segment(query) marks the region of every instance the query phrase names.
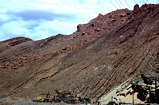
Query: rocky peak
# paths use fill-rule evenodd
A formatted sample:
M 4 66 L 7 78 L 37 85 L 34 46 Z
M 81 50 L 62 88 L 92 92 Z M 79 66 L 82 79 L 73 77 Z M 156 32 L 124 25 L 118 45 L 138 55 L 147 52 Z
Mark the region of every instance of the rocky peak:
M 137 14 L 139 11 L 139 5 L 137 3 L 134 7 L 133 12 L 133 14 Z
M 147 11 L 155 11 L 159 9 L 159 7 L 158 9 L 159 4 L 145 4 L 140 7 L 139 6 L 137 3 L 134 7 L 133 11 L 133 15 L 136 15 L 134 16 L 139 15 L 141 14 L 139 13 L 142 13 L 143 11 L 143 13 Z
M 110 32 L 115 28 L 127 23 L 132 17 L 131 15 L 132 13 L 133 12 L 127 9 L 119 9 L 121 10 L 117 10 L 104 15 L 103 16 L 100 12 L 97 17 L 93 19 L 86 24 L 79 24 L 77 27 L 77 31 L 73 34 L 77 35 L 77 37 L 81 39 L 81 42 L 89 42 L 103 35 L 103 33 L 105 34 Z M 81 45 L 83 45 L 82 43 Z

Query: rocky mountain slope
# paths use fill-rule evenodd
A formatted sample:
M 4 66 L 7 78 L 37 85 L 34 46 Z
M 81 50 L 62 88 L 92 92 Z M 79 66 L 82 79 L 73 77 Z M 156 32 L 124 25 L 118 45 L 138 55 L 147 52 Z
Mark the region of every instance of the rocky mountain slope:
M 156 66 L 157 62 L 156 57 L 159 47 L 159 5 L 146 4 L 141 7 L 135 5 L 133 11 L 125 9 L 114 11 L 105 15 L 99 14 L 97 17 L 86 24 L 79 24 L 77 27 L 77 31 L 70 35 L 61 35 L 61 34 L 37 41 L 34 41 L 28 38 L 20 37 L 15 38 L 0 42 L 0 97 L 10 97 L 16 99 L 30 99 L 36 101 L 47 101 L 51 100 L 58 101 L 62 100 L 66 101 L 68 97 L 75 101 L 84 101 L 96 102 L 98 99 L 131 76 L 150 69 L 152 65 Z

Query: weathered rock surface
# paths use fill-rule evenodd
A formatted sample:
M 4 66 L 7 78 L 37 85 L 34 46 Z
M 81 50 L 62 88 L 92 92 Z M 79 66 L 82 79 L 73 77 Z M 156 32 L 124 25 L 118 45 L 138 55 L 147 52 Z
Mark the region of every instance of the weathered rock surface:
M 118 85 L 123 81 L 131 76 L 140 72 L 148 69 L 152 65 L 156 64 L 156 55 L 159 51 L 159 5 L 146 4 L 141 7 L 135 6 L 133 11 L 125 9 L 114 11 L 105 15 L 99 14 L 97 17 L 86 24 L 81 24 L 77 26 L 77 31 L 72 34 L 67 36 L 59 34 L 60 35 L 49 37 L 49 38 L 37 41 L 33 41 L 30 39 L 21 37 L 12 39 L 6 41 L 0 42 L 0 96 L 3 97 L 9 96 L 10 97 L 17 97 L 36 100 L 41 99 L 43 100 L 41 94 L 45 94 L 49 93 L 49 97 L 54 97 L 58 95 L 55 90 L 62 91 L 67 91 L 72 92 L 73 96 L 77 96 L 83 99 L 88 99 L 92 102 L 96 102 L 101 96 L 107 93 L 112 89 Z

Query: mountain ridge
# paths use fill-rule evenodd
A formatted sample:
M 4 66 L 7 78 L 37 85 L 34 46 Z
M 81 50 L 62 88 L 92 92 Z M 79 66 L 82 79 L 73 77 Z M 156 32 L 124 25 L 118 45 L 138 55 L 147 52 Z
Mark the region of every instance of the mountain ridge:
M 18 38 L 14 40 L 18 43 L 10 44 L 14 39 L 9 40 L 2 42 L 0 42 L 0 46 L 4 47 L 0 56 L 0 92 L 1 90 L 0 96 L 8 95 L 11 97 L 17 97 L 27 99 L 32 99 L 39 96 L 47 96 L 48 92 L 52 98 L 58 96 L 57 92 L 54 90 L 63 91 L 70 91 L 74 96 L 91 100 L 91 102 L 95 102 L 101 97 L 108 92 L 113 88 L 117 86 L 123 81 L 127 79 L 131 76 L 147 69 L 149 65 L 155 65 L 156 57 L 158 50 L 159 45 L 158 41 L 159 29 L 159 5 L 150 4 L 146 4 L 140 7 L 137 5 L 134 6 L 134 10 L 132 11 L 125 9 L 119 10 L 109 13 L 105 15 L 100 14 L 94 19 L 89 22 L 89 23 L 77 26 L 77 31 L 72 34 L 68 36 L 61 35 L 53 36 L 43 40 L 35 41 L 25 38 Z M 15 48 L 19 51 L 14 52 Z

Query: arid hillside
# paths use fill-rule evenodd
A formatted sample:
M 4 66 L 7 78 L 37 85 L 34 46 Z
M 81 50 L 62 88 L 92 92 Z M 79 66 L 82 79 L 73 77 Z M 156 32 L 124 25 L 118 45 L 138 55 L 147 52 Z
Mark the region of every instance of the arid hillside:
M 152 66 L 152 65 L 156 67 L 158 62 L 157 57 L 157 53 L 159 53 L 159 4 L 146 4 L 142 6 L 135 5 L 133 12 L 127 9 L 117 10 L 104 15 L 100 14 L 95 18 L 86 24 L 79 24 L 77 27 L 77 31 L 69 35 L 61 35 L 61 34 L 47 38 L 42 40 L 34 41 L 28 38 L 20 37 L 15 38 L 0 42 L 0 97 L 10 97 L 16 99 L 30 99 L 34 101 L 48 101 L 52 100 L 57 101 L 71 102 L 75 101 L 81 102 L 86 101 L 95 102 L 104 95 L 127 79 L 141 72 L 149 70 Z

